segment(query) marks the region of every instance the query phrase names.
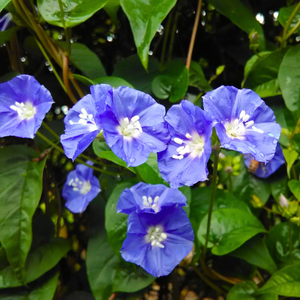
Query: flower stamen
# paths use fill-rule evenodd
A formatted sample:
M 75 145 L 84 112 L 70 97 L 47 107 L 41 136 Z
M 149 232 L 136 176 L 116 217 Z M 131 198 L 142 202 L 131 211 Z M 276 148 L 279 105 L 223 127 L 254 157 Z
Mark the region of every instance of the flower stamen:
M 11 105 L 10 108 L 18 113 L 18 115 L 22 120 L 26 119 L 30 119 L 33 118 L 36 112 L 36 108 L 31 104 L 33 103 L 27 102 L 26 104 L 23 102 L 15 102 L 15 105 Z
M 131 117 L 131 119 L 130 121 L 127 117 L 122 120 L 120 120 L 120 124 L 117 128 L 118 131 L 120 135 L 123 135 L 125 139 L 130 140 L 133 138 L 137 138 L 140 134 L 143 131 L 139 121 L 139 117 L 138 115 Z
M 165 247 L 161 242 L 167 239 L 167 234 L 163 232 L 163 228 L 160 226 L 151 226 L 147 231 L 148 234 L 146 236 L 146 241 L 151 244 L 152 247 L 156 246 L 161 248 L 165 248 Z
M 68 185 L 73 187 L 73 191 L 79 191 L 80 194 L 85 195 L 91 190 L 91 185 L 90 181 L 80 181 L 79 178 L 74 179 L 76 180 L 72 179 L 68 182 Z
M 158 210 L 157 203 L 159 199 L 159 196 L 156 196 L 154 199 L 154 201 L 150 195 L 147 199 L 147 196 L 144 196 L 142 197 L 143 201 L 143 205 L 147 208 L 151 208 L 156 212 L 158 212 L 159 208 Z
M 80 115 L 79 113 L 79 118 L 78 122 L 75 122 L 71 120 L 69 120 L 70 125 L 75 125 L 75 124 L 79 125 L 88 126 L 88 130 L 91 132 L 97 130 L 99 130 L 99 128 L 96 124 L 94 118 L 92 114 L 88 114 L 85 108 L 82 108 L 81 111 Z

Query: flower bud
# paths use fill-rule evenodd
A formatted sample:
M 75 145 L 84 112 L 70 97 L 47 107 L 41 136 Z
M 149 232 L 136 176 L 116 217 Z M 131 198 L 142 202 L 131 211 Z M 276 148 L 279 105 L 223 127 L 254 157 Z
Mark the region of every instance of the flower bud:
M 283 194 L 280 194 L 279 200 L 281 207 L 285 208 L 284 207 L 288 208 L 289 206 L 289 202 Z

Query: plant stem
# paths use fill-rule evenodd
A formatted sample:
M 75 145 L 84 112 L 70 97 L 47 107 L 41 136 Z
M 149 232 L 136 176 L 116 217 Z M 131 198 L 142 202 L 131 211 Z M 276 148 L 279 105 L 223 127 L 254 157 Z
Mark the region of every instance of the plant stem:
M 173 23 L 171 34 L 169 49 L 168 54 L 168 59 L 167 61 L 169 62 L 171 60 L 172 56 L 173 49 L 175 37 L 176 32 L 176 28 L 179 15 L 179 13 L 177 10 L 176 12 Z
M 83 164 L 91 168 L 96 171 L 107 174 L 112 175 L 119 175 L 119 173 L 117 173 L 109 171 L 92 166 L 88 164 L 84 161 L 78 158 L 76 158 L 75 161 L 79 163 Z M 64 150 L 58 146 L 49 139 L 39 132 L 37 132 L 36 135 L 43 140 L 48 144 L 54 148 L 61 153 L 65 155 Z
M 178 281 L 176 268 L 172 271 L 171 276 L 171 277 L 173 288 L 173 298 L 171 299 L 176 300 L 180 300 L 179 290 L 178 285 Z
M 233 193 L 233 188 L 232 177 L 231 173 L 228 173 L 228 183 L 229 181 L 228 188 L 230 193 Z
M 194 270 L 201 279 L 208 285 L 212 288 L 219 294 L 224 294 L 224 291 L 220 288 L 214 283 L 207 278 L 196 266 L 192 265 L 193 270 Z
M 66 88 L 68 94 L 72 102 L 75 104 L 77 101 L 70 87 L 68 75 L 69 67 L 69 60 L 68 56 L 65 55 L 63 58 L 63 81 Z
M 288 34 L 288 31 L 291 24 L 295 16 L 300 9 L 300 2 L 299 2 L 289 17 L 287 22 L 284 28 L 283 33 L 281 45 L 283 47 L 285 47 L 286 43 L 286 41 L 289 37 L 292 34 Z M 299 21 L 296 26 L 298 26 L 300 25 L 298 25 Z M 293 30 L 292 28 L 291 32 Z
M 187 58 L 186 65 L 187 69 L 189 70 L 192 57 L 193 50 L 196 36 L 199 22 L 201 10 L 202 0 L 198 0 L 197 12 L 196 15 L 194 25 L 190 42 Z
M 164 66 L 164 60 L 166 49 L 167 42 L 169 34 L 171 23 L 173 15 L 172 12 L 169 14 L 168 21 L 166 27 L 165 35 L 164 38 L 162 51 L 161 55 L 160 66 L 160 71 L 162 71 Z
M 289 248 L 290 256 L 291 264 L 293 264 L 293 254 L 292 252 L 293 248 L 292 233 L 292 224 L 290 221 L 289 226 Z
M 202 259 L 205 260 L 205 258 L 207 250 L 208 243 L 210 230 L 211 224 L 211 219 L 213 210 L 214 202 L 214 197 L 216 188 L 217 178 L 217 173 L 219 157 L 219 150 L 218 146 L 216 150 L 215 148 L 214 166 L 213 169 L 213 176 L 211 186 L 211 193 L 210 204 L 208 214 L 207 225 L 207 229 L 205 243 L 202 254 Z

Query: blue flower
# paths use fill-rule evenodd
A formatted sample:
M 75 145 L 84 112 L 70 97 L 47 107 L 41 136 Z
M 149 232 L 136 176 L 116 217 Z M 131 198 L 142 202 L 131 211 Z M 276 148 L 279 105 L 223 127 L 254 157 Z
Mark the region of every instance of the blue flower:
M 151 152 L 156 153 L 164 150 L 169 140 L 169 134 L 164 120 L 165 110 L 164 106 L 159 104 L 149 95 L 131 88 L 125 87 L 120 87 L 113 90 L 113 97 L 112 102 L 108 104 L 102 116 L 103 128 L 103 134 L 108 145 L 116 155 L 125 161 L 128 166 L 138 166 L 145 162 Z
M 184 100 L 178 105 L 173 105 L 169 110 L 165 118 L 171 135 L 171 139 L 166 150 L 158 154 L 158 167 L 163 178 L 170 183 L 171 188 L 177 188 L 183 185 L 191 186 L 197 182 L 206 180 L 208 174 L 207 165 L 211 152 L 211 138 L 213 124 L 210 115 L 198 107 L 194 106 L 191 102 Z
M 7 82 L 0 84 L 0 137 L 13 136 L 24 138 L 34 138 L 35 134 L 39 128 L 46 114 L 51 108 L 53 101 L 51 94 L 44 86 L 39 84 L 34 78 L 33 76 L 25 75 L 20 75 Z
M 62 194 L 66 202 L 65 206 L 73 213 L 81 213 L 85 211 L 88 205 L 99 193 L 101 191 L 99 182 L 97 178 L 93 174 L 93 170 L 89 167 L 82 164 L 78 164 L 75 169 L 68 174 L 66 182 L 63 188 Z M 86 162 L 91 165 L 93 163 Z
M 7 13 L 1 18 L 0 19 L 0 30 L 1 32 L 7 30 L 9 26 L 13 23 L 12 20 L 12 15 L 11 13 Z
M 193 246 L 194 234 L 190 221 L 184 210 L 180 207 L 165 207 L 159 212 L 155 214 L 144 212 L 133 212 L 129 215 L 128 222 L 127 236 L 123 243 L 121 250 L 121 254 L 124 260 L 139 265 L 152 275 L 156 277 L 168 275 L 191 250 Z
M 276 149 L 275 155 L 274 156 L 267 164 L 259 163 L 258 167 L 254 173 L 257 176 L 261 178 L 266 178 L 268 177 L 278 170 L 285 162 L 285 159 L 280 145 L 278 142 Z M 252 165 L 254 158 L 250 155 L 244 155 L 244 161 L 248 169 L 251 163 Z
M 239 89 L 229 86 L 222 86 L 210 92 L 203 97 L 204 110 L 208 111 L 217 123 L 215 126 L 216 131 L 221 143 L 221 147 L 237 151 L 244 154 L 251 154 L 257 161 L 266 163 L 271 160 L 275 153 L 276 147 L 281 131 L 280 125 L 276 123 L 275 117 L 273 112 L 257 94 L 251 90 L 247 89 Z
M 171 189 L 161 184 L 153 185 L 140 182 L 132 187 L 124 190 L 120 196 L 117 206 L 117 212 L 120 212 L 128 214 L 135 211 L 144 211 L 150 213 L 156 213 L 160 211 L 163 207 L 168 207 L 176 205 L 179 206 L 186 206 L 186 198 L 179 190 L 175 189 Z
M 74 161 L 78 155 L 79 155 L 92 143 L 95 138 L 101 131 L 102 127 L 100 115 L 105 109 L 106 102 L 112 97 L 112 89 L 109 85 L 103 84 L 104 85 L 92 86 L 91 89 L 91 95 L 89 94 L 84 97 L 69 110 L 64 120 L 65 126 L 65 134 L 61 135 L 61 143 L 65 151 L 66 156 Z

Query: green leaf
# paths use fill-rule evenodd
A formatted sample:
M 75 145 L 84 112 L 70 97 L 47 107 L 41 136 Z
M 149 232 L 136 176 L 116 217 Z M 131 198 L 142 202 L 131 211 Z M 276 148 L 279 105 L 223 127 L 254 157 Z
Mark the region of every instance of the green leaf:
M 144 182 L 148 183 L 149 184 L 159 184 L 163 183 L 163 180 L 160 174 L 157 163 L 157 154 L 153 153 L 150 153 L 149 157 L 145 163 L 139 166 L 135 167 L 135 171 L 140 175 Z
M 256 285 L 253 281 L 244 281 L 240 283 L 239 283 L 232 287 L 227 296 L 227 300 L 278 300 L 278 296 L 275 294 L 270 294 L 270 293 L 263 295 L 255 295 L 258 289 Z
M 287 107 L 291 111 L 300 111 L 300 89 L 299 84 L 300 78 L 300 74 L 299 70 L 300 66 L 300 45 L 298 45 L 290 48 L 284 57 L 279 69 L 278 78 L 279 83 L 283 98 Z
M 291 6 L 285 7 L 280 8 L 278 18 L 279 23 L 280 23 L 284 28 L 291 14 L 294 10 L 297 5 L 297 2 L 296 4 Z M 298 11 L 292 21 L 288 29 L 289 32 L 300 20 L 300 11 Z M 295 33 L 299 32 L 299 27 L 295 32 Z
M 114 88 L 116 88 L 120 86 L 127 86 L 131 88 L 134 88 L 131 84 L 122 78 L 118 77 L 110 76 L 106 76 L 108 77 L 103 77 L 97 78 L 93 80 L 93 84 L 108 84 L 110 85 Z
M 120 256 L 120 250 L 123 242 L 126 236 L 127 228 L 127 221 L 128 215 L 121 213 L 117 213 L 116 209 L 117 203 L 121 194 L 125 188 L 130 188 L 133 184 L 129 182 L 123 182 L 116 187 L 113 191 L 107 202 L 105 210 L 105 227 L 107 234 L 108 240 L 115 253 Z
M 7 4 L 8 4 L 12 1 L 10 0 L 0 0 L 0 12 L 5 8 Z
M 87 77 L 92 80 L 101 77 L 106 76 L 106 72 L 102 64 L 97 55 L 86 46 L 84 44 L 76 43 L 72 43 L 71 46 L 71 51 L 70 62 L 83 73 L 83 75 Z M 64 49 L 66 49 L 66 42 L 59 42 L 59 45 Z
M 200 65 L 194 61 L 191 61 L 191 63 L 189 71 L 189 86 L 193 86 L 196 87 L 205 92 L 211 91 L 213 89 L 212 88 L 206 79 L 202 69 Z
M 118 20 L 117 15 L 120 5 L 120 0 L 109 0 L 105 6 L 104 5 L 104 9 L 106 12 L 110 17 L 115 25 L 119 24 L 118 23 Z
M 165 70 L 152 81 L 152 90 L 155 96 L 161 99 L 165 99 L 169 98 L 169 101 L 173 103 L 178 101 L 184 97 L 187 91 L 189 80 L 189 74 L 187 69 L 185 65 L 183 64 L 182 59 L 174 60 L 167 64 Z
M 277 267 L 270 254 L 266 245 L 265 244 L 264 240 L 260 237 L 259 236 L 255 236 L 240 247 L 231 253 L 230 255 L 243 259 L 249 263 L 265 270 L 272 274 L 273 273 L 277 270 Z
M 266 239 L 266 243 L 271 255 L 279 268 L 281 268 L 291 263 L 291 259 L 289 247 L 289 225 L 288 221 L 283 223 L 280 223 L 274 226 L 270 231 Z M 294 224 L 292 227 L 292 256 L 294 262 L 300 260 L 300 250 L 299 248 L 300 244 L 299 240 L 300 228 Z
M 277 202 L 279 202 L 279 198 L 281 194 L 286 195 L 288 195 L 289 191 L 288 192 L 287 181 L 287 177 L 283 177 L 285 178 L 276 181 L 272 181 L 271 186 L 271 191 L 272 195 Z
M 95 139 L 92 144 L 94 152 L 98 157 L 108 160 L 123 167 L 127 168 L 127 165 L 125 161 L 124 161 L 113 153 L 111 150 L 104 150 L 103 148 L 103 144 L 104 144 L 108 147 L 106 143 Z M 128 168 L 131 172 L 135 173 L 134 168 L 130 167 Z
M 12 146 L 0 149 L 0 242 L 5 249 L 13 272 L 14 272 L 19 280 L 24 281 L 25 277 L 25 265 L 27 256 L 31 246 L 32 238 L 32 229 L 31 227 L 33 215 L 39 203 L 42 191 L 42 182 L 44 166 L 46 160 L 39 162 L 34 162 L 31 160 L 39 155 L 30 148 L 23 146 Z
M 142 91 L 149 94 L 152 93 L 151 85 L 152 81 L 159 73 L 159 63 L 157 59 L 153 57 L 149 57 L 148 72 L 144 69 L 138 56 L 137 55 L 133 55 L 126 58 L 117 63 L 114 71 L 113 76 L 122 78 L 134 86 L 138 90 Z
M 212 248 L 212 253 L 215 255 L 226 255 L 239 247 L 248 240 L 259 233 L 265 232 L 264 228 L 258 219 L 250 213 L 234 208 L 225 208 L 214 211 L 212 214 L 210 232 L 209 237 L 208 248 Z M 201 222 L 197 235 L 199 240 L 203 245 L 205 243 L 207 224 L 207 215 Z
M 261 50 L 265 50 L 265 40 L 263 30 L 261 26 L 252 14 L 250 10 L 239 0 L 233 0 L 229 1 L 225 0 L 208 0 L 208 3 L 212 5 L 219 12 L 228 18 L 236 25 L 244 31 L 249 34 L 253 32 L 253 29 L 258 35 L 258 40 Z
M 41 285 L 32 289 L 25 288 L 16 290 L 14 289 L 10 290 L 9 292 L 5 290 L 0 291 L 0 296 L 1 300 L 52 300 L 54 296 L 56 289 L 59 275 L 59 271 L 57 273 Z
M 165 1 L 155 0 L 140 1 L 132 0 L 119 0 L 122 8 L 129 20 L 132 31 L 137 49 L 138 54 L 143 65 L 147 71 L 148 65 L 148 53 L 150 48 L 150 44 L 158 29 L 162 22 L 176 3 L 176 0 L 163 0 Z
M 189 217 L 195 232 L 197 232 L 200 224 L 204 217 L 208 214 L 210 202 L 211 194 L 211 187 L 204 187 L 202 188 L 192 189 L 192 196 L 190 208 L 190 213 Z M 246 212 L 250 212 L 250 210 L 246 204 L 238 199 L 233 195 L 223 190 L 217 189 L 215 192 L 214 200 L 214 204 L 213 211 L 217 210 L 221 208 L 237 208 Z
M 241 167 L 239 175 L 232 177 L 233 189 L 233 194 L 239 199 L 243 201 L 254 211 L 252 204 L 253 200 L 259 200 L 258 204 L 263 205 L 267 202 L 271 193 L 271 188 L 269 183 L 265 180 L 257 177 L 249 173 L 242 159 L 241 163 Z
M 14 34 L 19 28 L 20 27 L 15 26 L 11 28 L 4 31 L 1 31 L 0 34 L 0 45 L 1 45 L 6 42 L 10 40 Z
M 274 293 L 278 295 L 289 297 L 300 297 L 300 263 L 283 268 L 275 273 L 274 273 L 264 286 L 256 294 Z
M 290 179 L 290 171 L 294 163 L 297 159 L 298 158 L 298 154 L 297 151 L 290 149 L 283 149 L 283 154 L 287 163 L 287 172 Z
M 255 54 L 246 62 L 244 69 L 244 79 L 242 85 L 243 87 L 245 79 L 247 78 L 249 74 L 256 62 L 263 58 L 265 56 L 267 56 L 273 52 L 269 51 L 262 51 L 264 52 L 260 52 L 259 55 Z
M 291 191 L 298 200 L 300 200 L 300 182 L 296 180 L 290 180 L 288 183 L 288 185 Z
M 55 0 L 38 0 L 37 2 L 38 10 L 41 14 L 44 20 L 50 24 L 55 25 L 61 27 L 73 27 L 82 23 L 91 17 L 95 13 L 99 10 L 106 4 L 108 0 L 60 0 L 62 4 L 64 13 L 62 17 L 61 10 L 59 5 L 59 1 Z M 63 16 L 64 22 L 61 20 Z
M 277 77 L 279 68 L 284 56 L 288 49 L 289 48 L 286 48 L 266 54 L 266 53 L 260 58 L 256 59 L 253 64 L 254 58 L 249 59 L 252 61 L 248 64 L 247 68 L 249 68 L 249 64 L 252 64 L 251 69 L 246 71 L 247 75 L 244 80 L 244 87 L 252 89 L 254 91 L 262 97 L 268 97 L 277 95 L 281 94 Z
M 70 249 L 70 245 L 68 241 L 60 238 L 55 238 L 49 243 L 42 246 L 38 248 L 34 251 L 29 253 L 28 258 L 26 264 L 26 275 L 25 282 L 29 283 L 35 280 L 48 271 L 53 268 Z M 10 266 L 1 270 L 0 271 L 0 289 L 5 288 L 18 287 L 24 284 L 18 280 L 12 270 Z

